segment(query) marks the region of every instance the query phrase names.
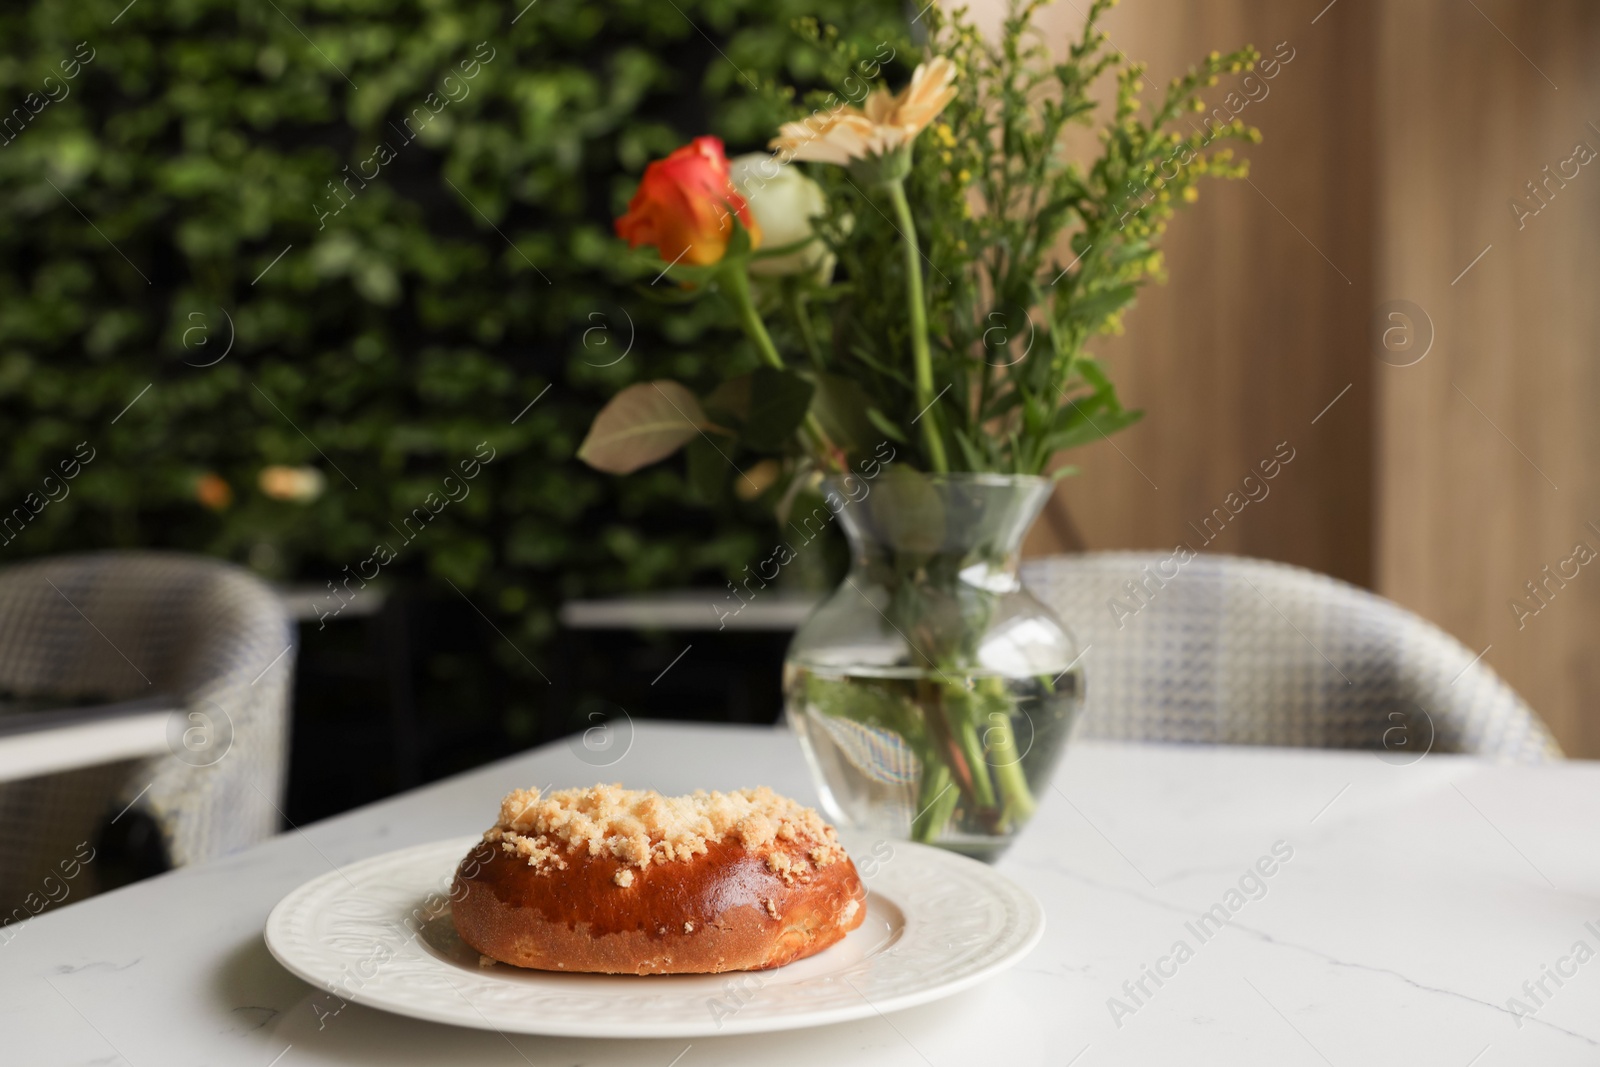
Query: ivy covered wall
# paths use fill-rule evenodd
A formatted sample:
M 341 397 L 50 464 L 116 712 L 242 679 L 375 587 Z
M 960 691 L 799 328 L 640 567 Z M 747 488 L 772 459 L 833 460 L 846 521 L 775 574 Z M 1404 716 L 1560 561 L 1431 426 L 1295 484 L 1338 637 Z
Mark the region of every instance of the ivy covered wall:
M 743 344 L 715 301 L 680 307 L 643 300 L 612 266 L 610 227 L 646 163 L 701 131 L 724 136 L 733 152 L 759 147 L 777 116 L 751 84 L 771 77 L 815 83 L 820 56 L 790 29 L 802 14 L 839 24 L 865 43 L 901 37 L 906 17 L 890 0 L 141 0 L 19 1 L 0 10 L 0 471 L 0 563 L 95 546 L 156 546 L 225 556 L 272 578 L 345 584 L 350 575 L 453 582 L 514 636 L 536 646 L 551 634 L 562 598 L 735 574 L 767 542 L 768 504 L 698 500 L 672 463 L 617 480 L 586 470 L 572 456 L 594 411 L 617 387 L 649 376 L 711 381 L 707 359 Z

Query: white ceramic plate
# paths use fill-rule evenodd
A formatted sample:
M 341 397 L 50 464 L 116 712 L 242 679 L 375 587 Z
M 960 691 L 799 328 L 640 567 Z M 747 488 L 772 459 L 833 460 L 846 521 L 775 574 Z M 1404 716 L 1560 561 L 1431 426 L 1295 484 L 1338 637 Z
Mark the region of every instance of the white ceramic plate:
M 869 893 L 863 925 L 822 953 L 775 970 L 714 975 L 616 976 L 538 972 L 497 964 L 485 968 L 455 934 L 446 897 L 455 866 L 480 837 L 438 842 L 373 857 L 309 881 L 282 899 L 269 916 L 264 937 L 273 956 L 294 975 L 352 1002 L 431 1021 L 509 1032 L 601 1038 L 689 1037 L 773 1031 L 834 1023 L 910 1007 L 956 993 L 1018 962 L 1042 937 L 1045 916 L 1033 895 L 980 862 L 912 843 L 863 840 L 844 835 Z

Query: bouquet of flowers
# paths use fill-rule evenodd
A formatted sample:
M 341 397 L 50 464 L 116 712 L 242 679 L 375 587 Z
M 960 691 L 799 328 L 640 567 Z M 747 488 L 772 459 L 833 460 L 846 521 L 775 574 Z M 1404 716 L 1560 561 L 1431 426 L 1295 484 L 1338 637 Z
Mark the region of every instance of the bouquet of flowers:
M 907 446 L 900 458 L 922 470 L 1045 473 L 1057 453 L 1127 427 L 1139 416 L 1120 407 L 1113 385 L 1084 346 L 1094 335 L 1117 332 L 1140 284 L 1162 273 L 1157 244 L 1176 205 L 1197 200 L 1199 180 L 1247 173 L 1222 142 L 1260 138 L 1223 107 L 1208 113 L 1199 93 L 1225 73 L 1254 68 L 1254 49 L 1212 55 L 1172 82 L 1152 108 L 1142 100 L 1145 68 L 1110 48 L 1098 20 L 1117 0 L 1094 0 L 1081 36 L 1057 62 L 1033 22 L 1045 0 L 1013 0 L 998 41 L 986 41 L 962 11 L 928 10 L 929 52 L 900 93 L 874 87 L 857 106 L 821 93 L 776 133 L 767 152 L 727 159 L 719 139 L 701 136 L 649 167 L 617 230 L 630 246 L 654 250 L 645 270 L 677 280 L 690 298 L 714 295 L 731 303 L 761 365 L 756 371 L 731 358 L 729 381 L 705 398 L 672 381 L 639 383 L 620 393 L 597 417 L 579 455 L 598 469 L 623 473 L 660 460 L 706 431 L 735 464 L 740 453 L 784 456 L 790 482 L 815 470 L 840 471 L 886 437 Z M 1090 90 L 1103 75 L 1114 79 L 1115 99 L 1094 160 L 1075 160 L 1064 142 L 1071 126 L 1091 124 L 1098 108 Z M 800 27 L 832 54 L 844 87 L 883 68 L 878 56 L 861 59 L 820 27 Z
M 963 10 L 926 9 L 926 47 L 903 87 L 893 92 L 880 81 L 900 50 L 862 55 L 826 26 L 798 26 L 823 52 L 845 95 L 770 88 L 792 111 L 764 151 L 728 159 L 718 138 L 703 136 L 649 166 L 616 231 L 634 251 L 637 271 L 674 280 L 673 299 L 727 301 L 750 343 L 748 352 L 729 352 L 726 379 L 701 395 L 668 378 L 623 389 L 597 416 L 578 456 L 596 468 L 624 474 L 690 446 L 690 467 L 725 472 L 747 498 L 767 493 L 782 513 L 801 488 L 852 469 L 891 442 L 899 479 L 977 473 L 1060 477 L 1056 456 L 1135 422 L 1086 344 L 1097 335 L 1116 332 L 1140 285 L 1162 274 L 1158 242 L 1175 207 L 1195 200 L 1201 178 L 1245 175 L 1225 142 L 1259 139 L 1224 106 L 1208 113 L 1200 94 L 1224 75 L 1254 68 L 1255 50 L 1209 55 L 1147 102 L 1144 69 L 1110 45 L 1099 21 L 1116 0 L 1092 0 L 1082 33 L 1055 57 L 1034 19 L 1047 0 L 1012 0 L 998 34 L 986 38 Z M 930 555 L 907 550 L 888 563 L 880 614 L 917 649 L 918 665 L 960 682 L 904 693 L 849 691 L 811 695 L 841 715 L 885 723 L 916 750 L 924 784 L 952 781 L 991 825 L 1013 825 L 1033 809 L 1026 780 L 993 758 L 1018 749 L 1006 725 L 1006 692 L 970 680 L 974 639 L 995 613 L 993 597 L 929 593 Z M 929 802 L 913 832 L 925 840 L 937 835 L 950 806 Z M 1098 149 L 1085 159 L 1069 145 L 1073 128 L 1098 126 Z M 946 587 L 954 589 L 970 554 L 944 566 Z M 927 499 L 902 483 L 895 493 L 901 504 Z M 940 623 L 929 604 L 957 604 Z

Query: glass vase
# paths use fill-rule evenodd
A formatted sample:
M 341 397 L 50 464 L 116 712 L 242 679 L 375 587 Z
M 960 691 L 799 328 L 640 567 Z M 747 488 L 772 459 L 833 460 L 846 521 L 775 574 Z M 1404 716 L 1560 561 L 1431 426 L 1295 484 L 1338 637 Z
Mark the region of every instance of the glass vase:
M 1083 687 L 1077 644 L 1057 617 L 1022 587 L 1018 574 L 1021 541 L 1050 494 L 1050 481 L 1040 477 L 981 474 L 927 475 L 891 466 L 873 480 L 850 475 L 825 481 L 823 497 L 845 531 L 852 563 L 843 582 L 800 627 L 789 648 L 784 673 L 786 716 L 802 742 L 828 815 L 842 825 L 937 845 L 990 861 L 999 855 L 1032 816 L 1049 781 L 1082 701 Z

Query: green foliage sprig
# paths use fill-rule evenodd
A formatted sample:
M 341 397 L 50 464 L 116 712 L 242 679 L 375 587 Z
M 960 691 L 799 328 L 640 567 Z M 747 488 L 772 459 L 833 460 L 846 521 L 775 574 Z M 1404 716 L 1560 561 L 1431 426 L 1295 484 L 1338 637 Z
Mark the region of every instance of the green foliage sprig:
M 1162 275 L 1158 243 L 1177 204 L 1193 201 L 1202 177 L 1241 178 L 1247 170 L 1220 141 L 1260 139 L 1257 132 L 1236 121 L 1184 131 L 1173 129 L 1182 115 L 1203 109 L 1199 93 L 1224 74 L 1252 68 L 1254 49 L 1211 55 L 1171 83 L 1150 110 L 1143 100 L 1145 68 L 1112 48 L 1098 21 L 1115 0 L 1093 2 L 1081 34 L 1057 61 L 1035 20 L 1049 0 L 1013 0 L 997 38 L 987 39 L 964 10 L 928 9 L 929 53 L 949 56 L 959 68 L 957 99 L 916 144 L 905 192 L 921 250 L 935 388 L 942 388 L 933 412 L 952 468 L 1039 475 L 1060 452 L 1123 429 L 1140 416 L 1123 408 L 1107 375 L 1085 346 L 1096 336 L 1119 331 L 1140 286 Z M 813 167 L 837 208 L 821 227 L 848 280 L 832 312 L 833 368 L 859 381 L 878 424 L 897 429 L 922 469 L 938 468 L 921 439 L 906 429 L 924 407 L 904 360 L 909 325 L 896 295 L 907 288 L 899 225 L 881 193 L 862 187 L 850 171 Z M 1101 109 L 1093 93 L 1102 77 L 1114 78 L 1115 97 L 1098 132 L 1099 155 L 1082 162 L 1069 135 L 1073 127 L 1091 127 Z M 821 46 L 834 39 L 803 27 Z M 847 64 L 854 56 L 842 47 L 835 63 Z M 1072 258 L 1058 258 L 1063 239 Z

